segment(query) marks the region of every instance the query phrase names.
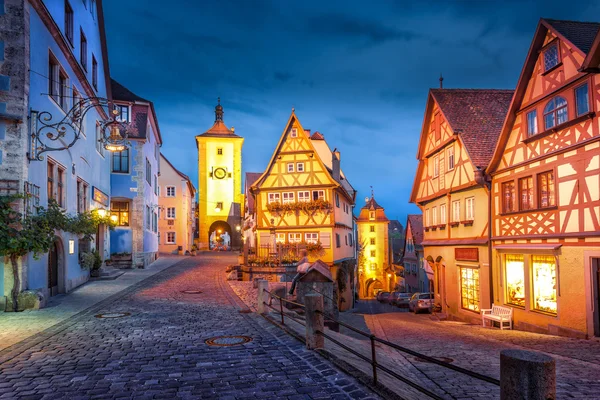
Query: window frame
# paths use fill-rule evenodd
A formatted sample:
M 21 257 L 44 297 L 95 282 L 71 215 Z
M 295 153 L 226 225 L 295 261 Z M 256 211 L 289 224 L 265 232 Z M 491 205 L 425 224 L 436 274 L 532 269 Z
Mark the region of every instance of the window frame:
M 288 173 L 292 173 L 295 172 L 295 166 L 293 162 L 289 162 L 288 164 L 287 162 L 287 166 L 286 169 Z
M 579 117 L 586 114 L 590 112 L 590 99 L 589 86 L 587 81 L 577 86 L 573 89 L 575 102 L 575 107 L 576 117 Z M 582 112 L 582 111 L 579 110 L 578 91 L 585 87 L 586 101 L 586 110 Z
M 502 213 L 510 213 L 516 211 L 517 209 L 515 206 L 516 200 L 515 179 L 504 182 L 501 183 L 502 209 Z M 505 188 L 510 188 L 510 204 L 507 204 L 507 195 L 506 197 L 507 192 Z
M 296 165 L 296 172 L 305 172 L 304 167 L 304 162 L 297 162 Z
M 81 178 L 77 176 L 77 211 L 79 214 L 87 212 L 89 209 L 89 184 Z
M 519 207 L 519 211 L 528 211 L 536 209 L 536 204 L 535 206 L 534 201 L 535 195 L 534 197 L 533 175 L 532 175 L 522 177 L 517 180 L 518 185 Z M 523 202 L 524 198 L 522 183 L 526 181 L 528 182 L 526 189 L 528 196 L 528 200 L 529 206 L 525 207 Z
M 297 192 L 298 196 L 298 202 L 311 202 L 310 191 L 299 191 Z
M 288 233 L 288 243 L 290 244 L 294 244 L 301 243 L 302 241 L 302 233 L 294 232 L 292 233 Z
M 217 155 L 223 155 L 223 149 L 224 148 L 221 147 L 217 148 Z
M 176 207 L 166 207 L 166 219 L 168 220 L 172 220 L 176 219 Z
M 481 276 L 479 267 L 473 267 L 459 266 L 459 274 L 460 304 L 462 309 L 473 312 L 479 314 L 481 309 Z M 463 274 L 466 270 L 471 270 L 472 275 L 469 280 L 469 282 L 473 287 L 468 286 L 466 296 L 464 293 L 465 286 L 464 282 L 465 278 Z M 473 309 L 464 306 L 465 301 L 466 299 L 467 303 L 471 300 L 476 304 Z M 477 279 L 475 279 L 475 272 L 477 275 Z M 470 296 L 472 291 L 473 296 Z
M 87 37 L 86 37 L 82 27 L 80 27 L 80 65 L 82 66 L 83 70 L 87 72 L 87 61 L 88 63 L 87 54 L 88 46 Z
M 130 227 L 130 202 L 126 200 L 111 200 L 110 207 L 110 216 L 117 215 L 117 227 Z M 125 205 L 125 207 L 116 207 L 117 204 L 121 205 Z M 123 219 L 126 219 L 126 223 L 123 223 Z M 122 214 L 126 214 L 125 216 Z
M 98 88 L 98 64 L 94 54 L 92 52 L 92 85 L 97 92 Z
M 124 150 L 116 152 L 111 152 L 111 157 L 112 161 L 111 166 L 111 173 L 128 174 L 130 173 L 130 165 L 129 148 L 124 149 Z M 123 169 L 123 153 L 126 152 L 126 169 Z M 115 169 L 115 159 L 117 156 L 119 159 L 119 169 Z
M 542 51 L 544 71 L 544 73 L 548 72 L 560 65 L 562 61 L 561 59 L 560 48 L 560 44 L 558 40 L 555 40 L 550 43 L 546 45 L 546 46 Z M 548 51 L 553 48 L 556 48 L 557 55 L 555 64 L 549 67 L 547 67 L 546 62 L 546 55 Z
M 554 207 L 556 206 L 556 180 L 554 175 L 554 170 L 550 170 L 536 174 L 537 192 L 537 209 L 544 209 Z M 548 177 L 547 180 L 548 191 L 547 192 L 548 200 L 548 205 L 543 206 L 543 200 L 542 189 L 543 185 L 541 181 L 543 177 L 550 175 L 552 183 L 549 183 Z M 550 199 L 552 199 L 552 204 L 550 204 Z M 550 186 L 553 188 L 550 191 Z
M 177 240 L 175 231 L 167 231 L 165 237 L 165 244 L 176 244 L 176 240 Z M 171 240 L 169 240 L 169 236 L 172 235 L 173 239 Z
M 326 200 L 325 197 L 325 191 L 323 190 L 313 190 L 312 193 L 312 199 L 313 201 L 320 200 Z M 317 194 L 317 196 L 314 195 Z
M 295 196 L 294 192 L 282 192 L 282 197 L 281 195 L 282 200 L 282 204 L 290 204 L 295 202 Z
M 277 192 L 269 192 L 267 196 L 267 204 L 278 203 L 282 204 L 281 203 L 281 194 Z
M 439 155 L 435 155 L 433 158 L 433 178 L 435 178 L 439 177 L 440 172 L 439 163 Z
M 537 119 L 537 109 L 532 109 L 525 114 L 527 134 L 528 138 L 538 134 L 539 132 L 539 127 Z M 533 131 L 531 130 L 530 121 L 530 115 L 534 115 L 532 120 L 534 123 Z
M 166 187 L 165 185 L 166 191 L 165 197 L 169 197 L 173 198 L 176 197 L 176 186 L 172 185 L 167 185 Z M 171 188 L 172 190 L 172 194 L 170 194 Z
M 447 223 L 447 210 L 446 203 L 442 203 L 440 206 L 440 224 L 442 225 L 446 225 Z
M 304 234 L 304 239 L 306 243 L 315 244 L 319 241 L 319 236 L 318 232 L 308 232 Z
M 446 150 L 446 154 L 448 161 L 448 171 L 450 171 L 454 170 L 455 166 L 455 156 L 454 147 L 452 143 Z
M 543 112 L 544 126 L 545 130 L 549 130 L 561 125 L 569 121 L 568 108 L 568 101 L 564 97 L 560 95 L 556 95 L 547 101 L 544 107 Z M 564 114 L 566 117 L 565 121 L 559 122 L 559 111 L 562 111 L 564 108 Z M 553 124 L 550 126 L 547 125 L 547 116 L 549 116 L 552 115 L 553 119 Z M 564 105 L 558 106 L 556 105 L 556 101 L 561 98 L 564 102 Z M 548 108 L 551 104 L 554 106 L 548 112 Z
M 475 209 L 474 205 L 475 201 L 475 197 L 471 197 L 465 198 L 465 220 L 468 221 L 474 221 L 475 215 Z
M 64 31 L 65 37 L 70 45 L 74 48 L 74 13 L 73 9 L 68 0 L 65 0 L 64 4 L 65 20 Z

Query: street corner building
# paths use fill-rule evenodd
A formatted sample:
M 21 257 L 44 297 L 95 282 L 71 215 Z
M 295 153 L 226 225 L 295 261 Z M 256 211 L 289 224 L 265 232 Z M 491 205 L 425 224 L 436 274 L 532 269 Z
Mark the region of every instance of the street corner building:
M 430 290 L 430 281 L 426 271 L 423 267 L 423 263 L 424 259 L 423 254 L 423 217 L 419 214 L 410 214 L 407 216 L 404 246 L 400 262 L 401 268 L 401 274 L 403 286 L 403 291 L 408 293 L 423 292 Z
M 376 291 L 381 290 L 389 291 L 394 290 L 396 276 L 392 268 L 390 261 L 389 236 L 389 220 L 385 214 L 384 208 L 378 204 L 372 195 L 361 209 L 356 221 L 358 236 L 358 244 L 361 248 L 363 253 L 361 258 L 362 264 L 358 266 L 358 278 L 359 288 L 358 293 L 360 298 L 367 298 L 374 297 Z
M 165 156 L 161 154 L 159 184 L 159 211 L 158 209 L 160 238 L 158 250 L 162 253 L 183 254 L 193 251 L 195 224 L 195 200 L 196 190 L 190 178 L 178 170 L 173 165 Z
M 111 217 L 117 222 L 117 226 L 111 234 L 111 253 L 118 257 L 131 257 L 133 267 L 146 267 L 158 258 L 158 194 L 159 188 L 158 177 L 160 173 L 160 148 L 162 140 L 153 103 L 135 94 L 113 79 L 111 83 L 112 95 L 117 119 L 128 126 L 130 146 L 124 150 L 109 153 L 105 156 L 110 159 L 111 202 L 110 207 Z
M 103 133 L 98 122 L 107 119 L 107 112 L 101 107 L 92 107 L 84 112 L 77 108 L 83 98 L 109 98 L 111 90 L 101 1 L 92 2 L 12 1 L 0 1 L 0 155 L 0 193 L 4 195 L 18 193 L 30 196 L 18 206 L 20 213 L 35 213 L 38 206 L 47 207 L 49 199 L 54 199 L 63 210 L 70 214 L 109 207 L 110 185 L 109 159 L 98 139 Z M 101 225 L 93 243 L 85 242 L 72 233 L 59 231 L 49 252 L 35 259 L 32 253 L 20 259 L 20 291 L 28 289 L 40 293 L 45 301 L 50 296 L 69 291 L 89 280 L 89 271 L 80 266 L 80 253 L 89 251 L 92 244 L 104 259 L 109 255 L 109 231 Z M 59 140 L 51 140 L 52 125 L 69 118 L 66 122 L 80 126 L 78 139 L 68 135 Z M 13 281 L 11 268 L 0 261 L 0 304 L 12 289 Z
M 489 169 L 492 176 L 492 226 L 494 301 L 512 307 L 516 327 L 523 330 L 578 337 L 600 336 L 599 284 L 600 236 L 600 129 L 598 118 L 600 103 L 600 24 L 542 19 L 538 25 Z
M 258 264 L 268 262 L 271 253 L 278 254 L 280 259 L 293 267 L 293 272 L 289 277 L 284 270 L 277 280 L 291 280 L 295 272 L 295 263 L 301 259 L 305 250 L 311 262 L 320 260 L 329 266 L 334 279 L 342 279 L 347 290 L 342 293 L 342 307 L 350 307 L 352 303 L 351 287 L 356 266 L 356 240 L 353 215 L 356 192 L 341 169 L 341 155 L 337 149 L 331 150 L 323 135 L 303 128 L 293 110 L 265 171 L 250 187 L 255 213 L 256 232 L 254 254 L 254 262 Z
M 490 218 L 489 207 L 489 183 L 485 178 L 485 173 L 497 141 L 513 94 L 512 90 L 464 89 L 430 89 L 417 155 L 418 165 L 410 200 L 421 208 L 423 215 L 423 255 L 427 264 L 424 269 L 433 268 L 435 304 L 441 304 L 442 312 L 450 318 L 476 322 L 480 320 L 480 309 L 491 307 L 489 237 Z
M 237 228 L 242 222 L 241 206 L 244 202 L 241 190 L 242 186 L 242 149 L 244 138 L 236 134 L 234 128 L 228 128 L 224 122 L 224 110 L 219 98 L 218 104 L 215 108 L 215 120 L 213 126 L 207 131 L 195 137 L 198 153 L 198 170 L 199 176 L 198 191 L 199 249 L 212 250 L 230 250 L 234 247 L 241 248 L 241 235 Z

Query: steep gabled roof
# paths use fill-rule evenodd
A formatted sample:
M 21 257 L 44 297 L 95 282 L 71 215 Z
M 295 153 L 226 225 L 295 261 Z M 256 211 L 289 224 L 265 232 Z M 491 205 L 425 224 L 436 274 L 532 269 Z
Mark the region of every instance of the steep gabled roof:
M 248 207 L 250 214 L 254 214 L 255 201 L 254 197 L 250 192 L 250 187 L 261 177 L 262 173 L 247 172 L 245 175 L 245 194 L 248 205 Z
M 115 80 L 115 79 L 111 78 L 111 83 L 112 95 L 114 100 L 118 100 L 130 102 L 141 101 L 150 103 L 150 101 L 139 96 L 134 93 Z
M 514 91 L 510 90 L 488 89 L 431 89 L 431 94 L 438 104 L 440 109 L 454 133 L 458 133 L 462 140 L 473 164 L 477 167 L 486 168 L 491 158 L 505 119 Z
M 167 163 L 181 178 L 185 180 L 192 195 L 191 197 L 194 197 L 196 192 L 195 186 L 193 184 L 190 178 L 185 174 L 180 171 L 166 158 L 164 154 L 161 153 L 160 155 Z
M 413 241 L 416 246 L 421 244 L 423 240 L 423 219 L 422 215 L 418 214 L 410 214 L 407 218 L 407 225 L 410 225 L 411 231 L 413 237 Z
M 535 32 L 516 87 L 515 92 L 508 111 L 488 168 L 488 172 L 493 172 L 498 167 L 512 129 L 516 116 L 517 111 L 520 109 L 529 81 L 534 71 L 538 56 L 539 51 L 542 49 L 548 30 L 550 30 L 563 40 L 567 41 L 573 45 L 575 49 L 579 51 L 585 56 L 593 46 L 595 48 L 600 45 L 599 40 L 596 36 L 600 33 L 600 23 L 581 22 L 546 19 L 541 18 Z
M 600 23 L 594 22 L 586 22 L 562 20 L 546 19 L 542 19 L 545 21 L 555 30 L 585 54 L 588 54 L 591 48 L 595 38 L 600 29 Z
M 600 71 L 600 30 L 596 36 L 591 46 L 591 48 L 586 57 L 581 67 L 582 71 L 586 72 L 599 73 Z

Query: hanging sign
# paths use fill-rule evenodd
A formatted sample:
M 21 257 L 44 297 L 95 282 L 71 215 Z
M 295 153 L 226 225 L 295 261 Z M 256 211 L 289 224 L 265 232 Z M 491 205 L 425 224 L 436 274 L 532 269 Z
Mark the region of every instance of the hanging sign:
M 472 261 L 477 262 L 479 261 L 478 254 L 478 248 L 455 248 L 455 260 L 464 261 Z
M 92 196 L 93 200 L 107 207 L 109 206 L 109 199 L 108 195 L 103 192 L 96 187 L 93 187 Z

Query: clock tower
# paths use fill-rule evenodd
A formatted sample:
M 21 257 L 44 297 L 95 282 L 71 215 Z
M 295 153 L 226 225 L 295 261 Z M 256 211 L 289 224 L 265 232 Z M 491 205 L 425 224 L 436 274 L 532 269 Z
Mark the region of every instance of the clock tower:
M 228 128 L 223 121 L 224 112 L 219 97 L 218 104 L 215 108 L 215 121 L 212 127 L 204 133 L 196 136 L 198 159 L 199 183 L 198 187 L 199 197 L 198 201 L 199 213 L 199 249 L 216 249 L 229 250 L 233 247 L 241 247 L 240 233 L 235 229 L 241 222 L 241 204 L 243 204 L 241 190 L 241 170 L 243 138 L 235 134 L 234 128 Z

